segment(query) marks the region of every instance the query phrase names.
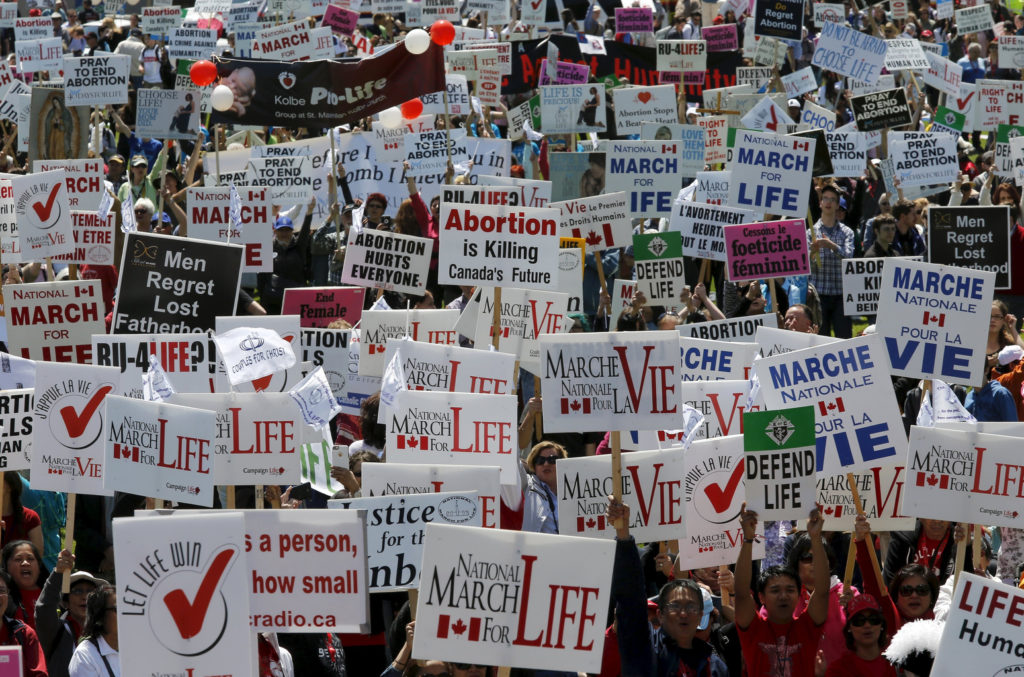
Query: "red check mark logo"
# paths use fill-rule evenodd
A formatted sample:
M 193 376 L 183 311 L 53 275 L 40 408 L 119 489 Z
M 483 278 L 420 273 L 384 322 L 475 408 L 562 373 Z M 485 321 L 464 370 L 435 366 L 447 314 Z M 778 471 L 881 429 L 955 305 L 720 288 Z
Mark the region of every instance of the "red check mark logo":
M 744 464 L 742 459 L 733 471 L 728 481 L 724 490 L 716 483 L 711 483 L 704 488 L 705 494 L 716 512 L 721 513 L 728 509 L 732 502 L 743 473 Z
M 60 413 L 67 430 L 71 438 L 76 438 L 81 436 L 85 431 L 89 423 L 106 394 L 113 390 L 112 386 L 107 385 L 102 387 L 96 391 L 79 414 L 74 407 L 69 405 L 61 408 Z
M 32 207 L 40 221 L 43 223 L 47 222 L 50 218 L 55 201 L 57 192 L 59 191 L 60 183 L 56 183 L 51 189 L 50 193 L 45 203 L 37 202 L 33 203 Z
M 545 0 L 536 0 L 535 2 L 532 0 L 531 1 L 530 3 L 533 10 L 538 10 L 541 5 L 544 1 Z
M 230 547 L 218 553 L 213 560 L 191 602 L 183 590 L 177 588 L 164 595 L 164 602 L 183 639 L 189 639 L 197 635 L 202 628 L 211 602 L 227 567 L 236 552 Z

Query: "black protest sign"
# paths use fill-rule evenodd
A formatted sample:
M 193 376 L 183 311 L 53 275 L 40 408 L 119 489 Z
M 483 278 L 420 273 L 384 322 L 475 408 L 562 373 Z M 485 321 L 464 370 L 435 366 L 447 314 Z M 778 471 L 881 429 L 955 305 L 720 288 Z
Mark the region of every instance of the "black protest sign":
M 821 129 L 815 129 L 792 133 L 789 136 L 812 138 L 816 140 L 814 162 L 812 169 L 812 177 L 829 176 L 833 176 L 835 172 L 832 161 L 826 136 L 825 130 Z
M 1010 249 L 1010 212 L 1008 206 L 993 206 L 935 207 L 928 209 L 928 262 L 951 265 L 996 273 L 995 289 L 1005 289 L 1010 287 L 1011 254 Z
M 226 244 L 145 233 L 132 232 L 126 236 L 116 300 L 111 327 L 112 334 L 161 333 L 196 333 L 215 329 L 215 317 L 234 315 L 245 249 L 243 245 Z
M 865 132 L 881 130 L 887 128 L 898 128 L 912 123 L 912 116 L 908 104 L 905 91 L 901 88 L 896 88 L 852 97 L 850 101 L 852 106 L 858 131 Z
M 803 10 L 804 4 L 803 0 L 757 0 L 755 4 L 755 21 L 754 25 L 755 35 L 798 41 L 802 39 Z

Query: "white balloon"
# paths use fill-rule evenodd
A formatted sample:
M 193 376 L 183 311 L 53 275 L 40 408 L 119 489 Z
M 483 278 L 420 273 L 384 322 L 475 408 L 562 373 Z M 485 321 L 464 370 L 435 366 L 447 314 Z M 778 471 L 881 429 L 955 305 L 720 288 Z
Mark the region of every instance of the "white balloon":
M 411 53 L 416 55 L 424 53 L 429 48 L 431 41 L 429 34 L 425 30 L 417 28 L 410 31 L 405 38 L 405 45 L 407 50 Z
M 231 108 L 234 103 L 234 94 L 230 87 L 222 84 L 217 86 L 212 92 L 210 96 L 210 102 L 214 109 L 222 112 Z
M 379 119 L 382 125 L 387 128 L 392 129 L 398 128 L 403 123 L 403 117 L 401 111 L 398 107 L 391 107 L 379 112 Z

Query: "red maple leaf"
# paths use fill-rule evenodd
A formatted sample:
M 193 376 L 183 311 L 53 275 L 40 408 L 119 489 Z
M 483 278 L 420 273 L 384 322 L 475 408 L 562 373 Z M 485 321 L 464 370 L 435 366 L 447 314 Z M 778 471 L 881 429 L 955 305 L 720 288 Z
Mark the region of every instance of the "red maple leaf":
M 834 508 L 831 506 L 829 506 L 824 509 L 825 513 L 830 515 L 834 513 Z
M 418 438 L 413 436 L 406 436 L 406 445 L 410 447 L 414 448 L 418 446 Z
M 1012 517 L 1017 518 L 1019 514 L 1018 511 L 1014 511 L 1012 514 Z
M 926 480 L 929 485 L 933 486 L 937 484 L 938 480 L 937 476 L 933 473 L 926 479 Z
M 579 401 L 578 400 L 574 400 L 570 405 L 571 409 L 575 411 L 579 411 L 581 407 L 581 405 Z
M 836 405 L 835 402 L 832 402 L 827 405 L 827 409 L 832 410 L 836 409 Z
M 467 627 L 460 618 L 457 622 L 451 625 L 451 629 L 456 635 L 460 635 L 466 631 Z
M 602 236 L 591 230 L 588 235 L 586 239 L 586 243 L 592 246 L 596 245 L 601 244 L 603 240 Z
M 596 525 L 596 521 L 591 517 L 587 522 L 586 524 L 588 528 L 592 528 Z

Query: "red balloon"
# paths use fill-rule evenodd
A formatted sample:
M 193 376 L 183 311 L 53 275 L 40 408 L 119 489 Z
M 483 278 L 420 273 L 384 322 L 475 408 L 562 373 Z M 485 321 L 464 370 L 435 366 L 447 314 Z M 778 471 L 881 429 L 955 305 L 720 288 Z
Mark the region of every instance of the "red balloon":
M 400 108 L 404 119 L 415 119 L 422 114 L 424 106 L 422 102 L 418 97 L 403 103 Z
M 450 44 L 454 41 L 455 35 L 455 29 L 451 22 L 441 19 L 436 21 L 431 25 L 430 34 L 432 41 L 436 44 L 443 46 Z
M 189 71 L 191 81 L 196 85 L 200 87 L 204 87 L 213 83 L 217 77 L 217 68 L 211 61 L 205 60 L 201 60 L 192 64 Z

